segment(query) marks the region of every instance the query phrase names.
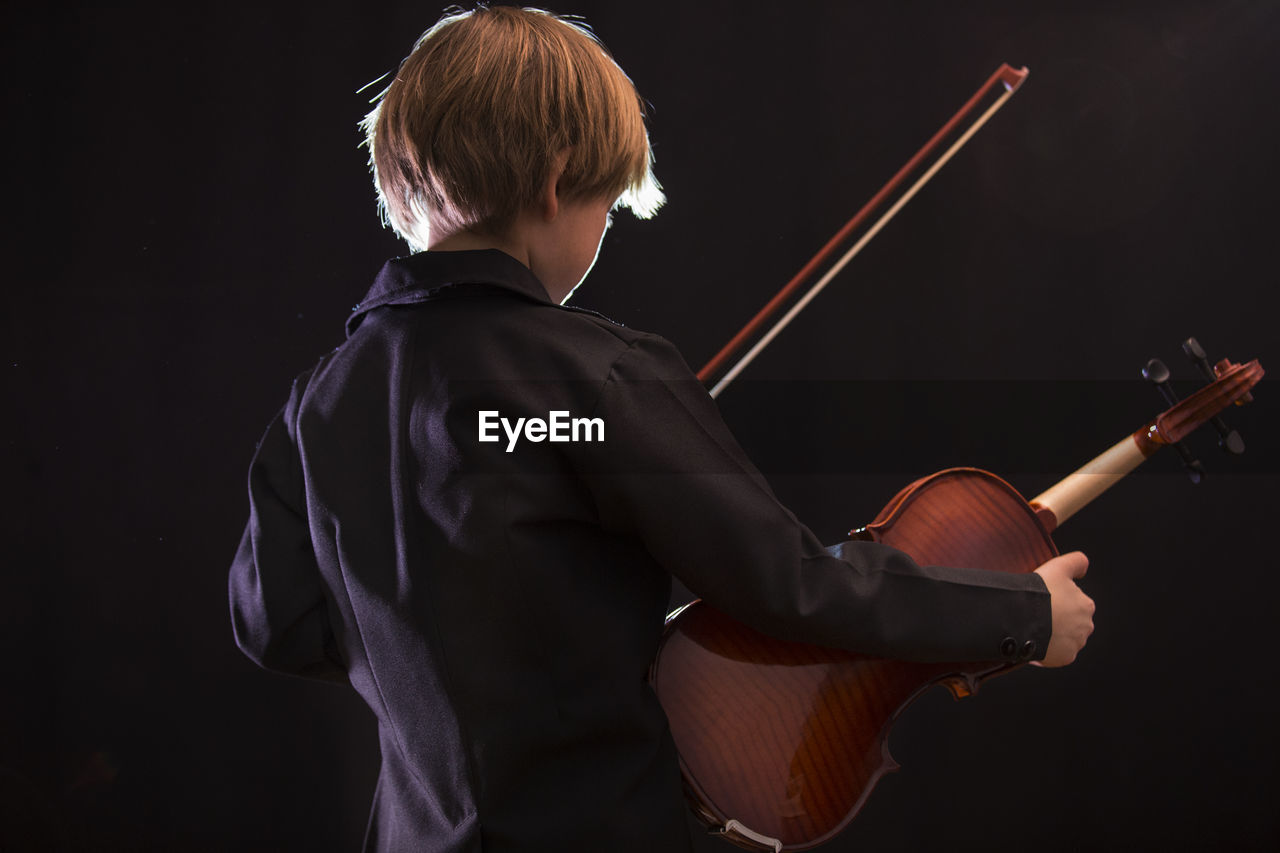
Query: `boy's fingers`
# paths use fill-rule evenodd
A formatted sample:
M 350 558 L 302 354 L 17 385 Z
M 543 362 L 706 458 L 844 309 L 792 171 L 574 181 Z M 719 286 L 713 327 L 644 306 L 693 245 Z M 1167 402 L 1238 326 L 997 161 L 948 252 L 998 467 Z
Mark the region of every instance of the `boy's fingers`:
M 1073 551 L 1061 556 L 1069 575 L 1074 579 L 1078 579 L 1084 577 L 1087 571 L 1089 563 L 1088 559 L 1081 551 Z

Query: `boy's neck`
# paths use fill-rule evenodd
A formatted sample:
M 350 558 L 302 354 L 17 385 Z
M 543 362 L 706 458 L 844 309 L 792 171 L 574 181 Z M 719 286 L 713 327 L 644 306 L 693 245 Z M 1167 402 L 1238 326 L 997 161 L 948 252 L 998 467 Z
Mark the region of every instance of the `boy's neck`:
M 479 234 L 463 230 L 448 235 L 438 240 L 430 240 L 427 251 L 438 252 L 497 250 L 508 255 L 532 271 L 532 266 L 528 245 L 522 241 L 495 237 L 491 235 Z M 554 293 L 549 292 L 547 297 L 553 301 L 560 302 Z M 543 284 L 544 289 L 548 289 L 546 284 Z
M 432 251 L 452 251 L 496 249 L 507 254 L 529 268 L 542 285 L 552 303 L 563 304 L 585 277 L 595 262 L 603 235 L 608 226 L 612 199 L 602 199 L 562 202 L 556 197 L 553 184 L 549 199 L 542 206 L 521 212 L 501 236 L 465 229 L 440 234 L 437 239 L 428 239 L 428 249 Z
M 530 265 L 527 247 L 515 241 L 464 231 L 459 231 L 437 240 L 430 240 L 428 251 L 472 251 L 494 249 L 501 251 L 519 261 L 527 267 Z

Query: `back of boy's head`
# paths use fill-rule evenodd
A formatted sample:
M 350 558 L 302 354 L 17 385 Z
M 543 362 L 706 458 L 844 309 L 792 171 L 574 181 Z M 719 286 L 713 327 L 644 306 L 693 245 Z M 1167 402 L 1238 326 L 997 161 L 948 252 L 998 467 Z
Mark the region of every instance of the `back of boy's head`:
M 561 201 L 615 199 L 642 219 L 651 216 L 665 200 L 652 171 L 652 156 L 644 123 L 644 106 L 633 84 L 589 30 L 542 10 L 480 6 L 473 11 L 448 14 L 420 38 L 364 124 L 383 218 L 415 249 L 426 249 L 430 229 L 448 233 L 462 228 L 501 236 L 521 212 L 535 205 L 559 151 L 570 149 L 558 187 Z

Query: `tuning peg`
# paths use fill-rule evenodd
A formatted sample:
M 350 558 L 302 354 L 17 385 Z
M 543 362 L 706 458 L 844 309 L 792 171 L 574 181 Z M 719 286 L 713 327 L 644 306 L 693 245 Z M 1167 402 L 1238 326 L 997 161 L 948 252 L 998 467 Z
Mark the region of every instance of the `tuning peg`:
M 1178 404 L 1178 397 L 1168 383 L 1170 375 L 1167 367 L 1161 360 L 1152 358 L 1142 370 L 1143 377 L 1153 383 L 1170 408 Z M 1197 484 L 1202 480 L 1205 473 L 1203 466 L 1199 461 L 1181 441 L 1173 442 L 1173 446 L 1180 456 L 1192 482 Z
M 1219 446 L 1223 451 L 1231 455 L 1239 455 L 1243 453 L 1245 448 L 1244 442 L 1237 431 L 1230 429 L 1220 417 L 1216 415 L 1209 420 L 1220 436 Z M 1208 361 L 1205 351 L 1193 336 L 1182 343 L 1182 349 L 1208 382 L 1213 383 L 1217 378 L 1217 373 Z

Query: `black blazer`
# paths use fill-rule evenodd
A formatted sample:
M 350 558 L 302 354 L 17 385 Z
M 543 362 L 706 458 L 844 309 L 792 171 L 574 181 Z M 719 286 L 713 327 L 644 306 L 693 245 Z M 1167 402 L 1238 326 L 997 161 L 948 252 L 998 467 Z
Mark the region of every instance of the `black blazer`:
M 287 405 L 262 438 L 249 474 L 251 516 L 229 578 L 235 640 L 264 668 L 350 682 L 377 716 L 383 761 L 365 846 L 372 851 L 677 851 L 688 847 L 677 760 L 662 711 L 646 681 L 674 575 L 709 603 L 748 624 L 781 637 L 908 659 L 998 660 L 1008 637 L 1046 649 L 1051 625 L 1049 597 L 1038 576 L 921 567 L 894 549 L 864 542 L 826 549 L 777 500 L 726 429 L 712 401 L 670 343 L 587 312 L 552 304 L 531 271 L 500 251 L 419 254 L 389 262 L 348 322 L 348 340 L 296 380 Z M 554 420 L 599 419 L 604 440 L 554 441 L 525 433 L 513 444 L 497 418 Z

